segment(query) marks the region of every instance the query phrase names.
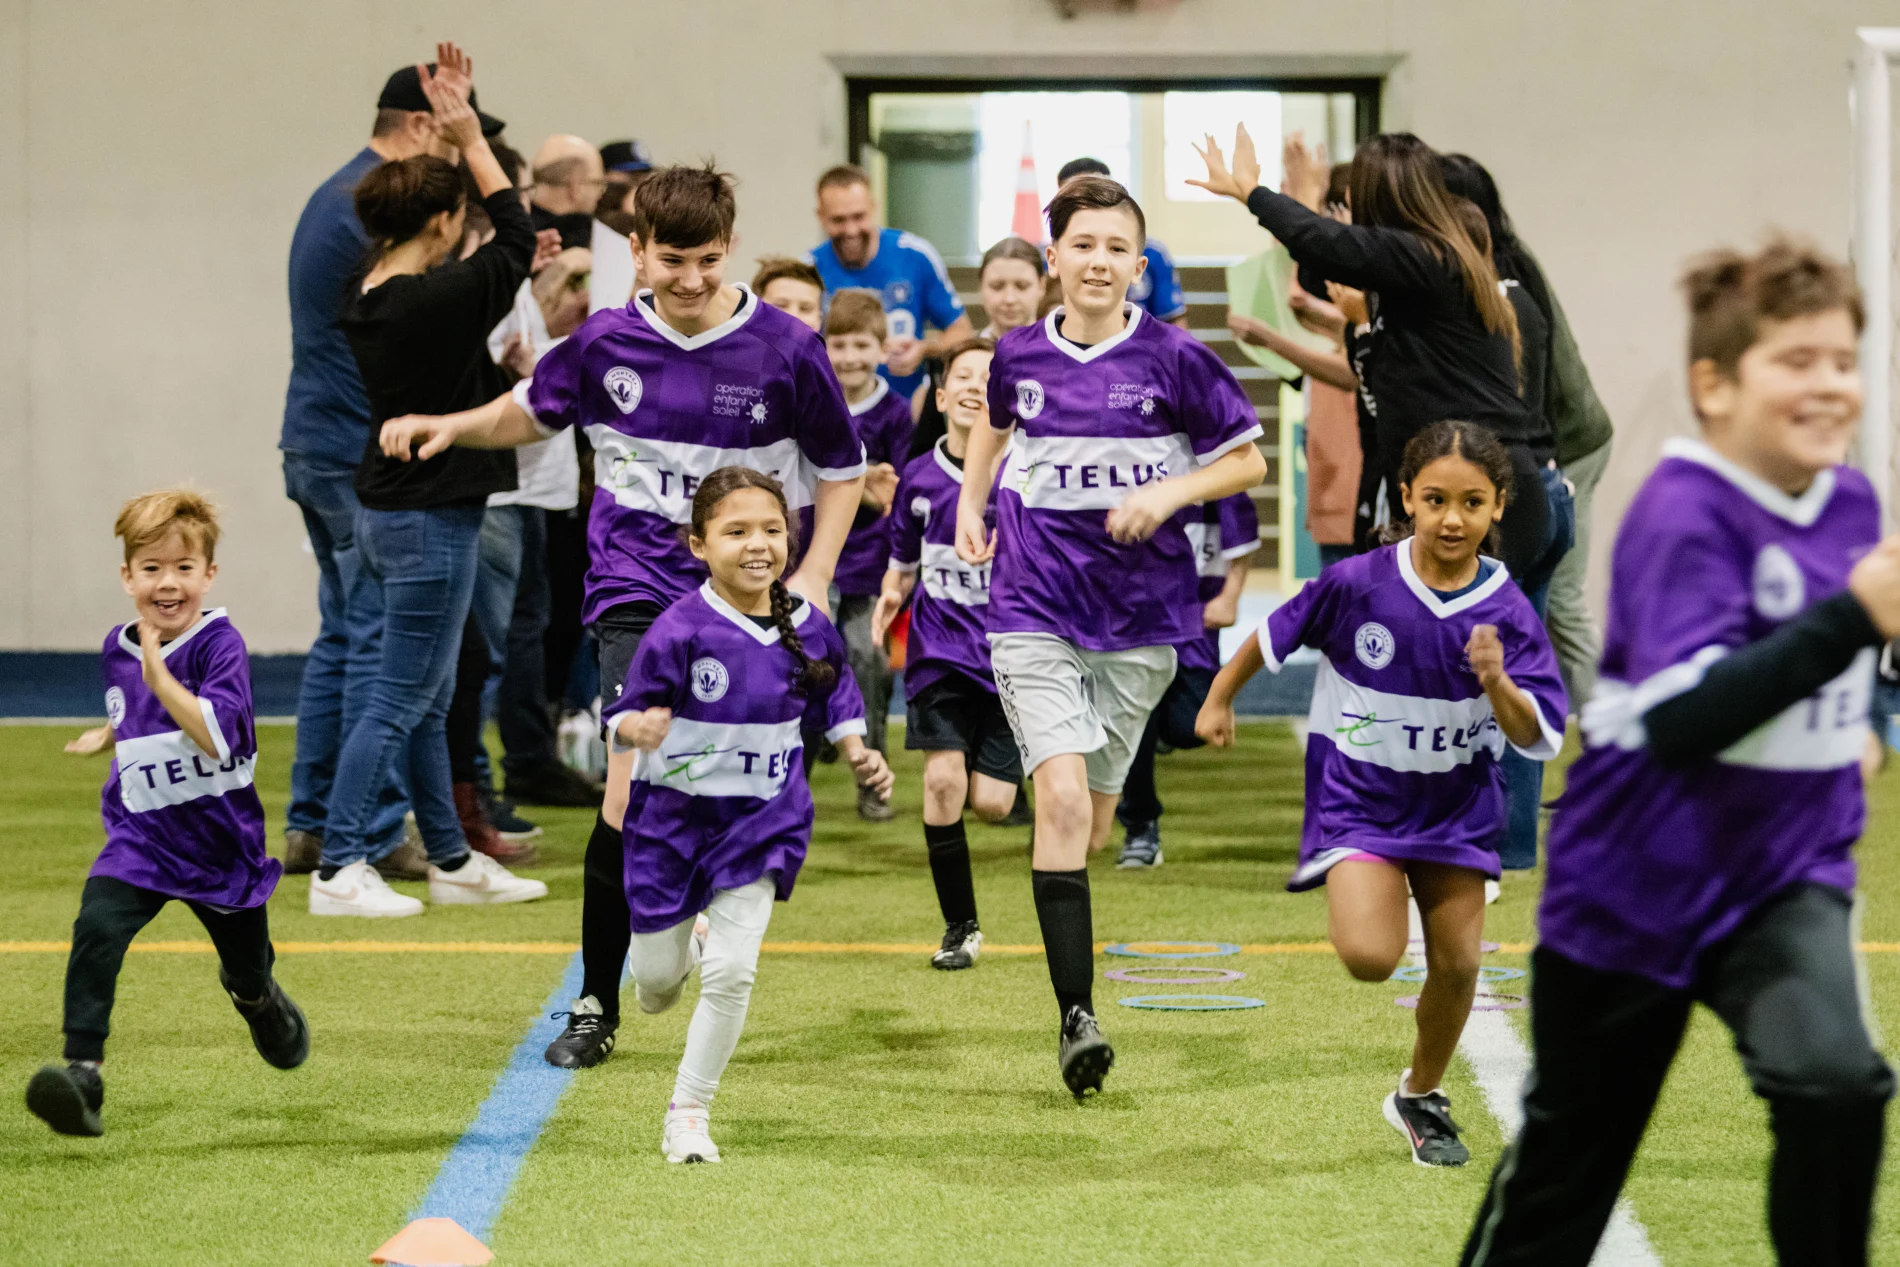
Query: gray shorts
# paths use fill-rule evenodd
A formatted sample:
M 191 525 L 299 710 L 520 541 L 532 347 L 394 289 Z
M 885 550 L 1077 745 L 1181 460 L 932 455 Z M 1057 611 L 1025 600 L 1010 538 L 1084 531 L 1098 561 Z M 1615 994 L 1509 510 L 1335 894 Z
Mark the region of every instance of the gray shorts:
M 1058 635 L 1038 633 L 1003 633 L 990 635 L 993 667 L 1000 699 L 1023 757 L 1023 769 L 1031 774 L 1048 758 L 1071 753 L 1084 755 L 1090 789 L 1103 794 L 1119 794 L 1148 720 L 1176 673 L 1176 649 L 1165 644 L 1111 652 L 1089 651 Z

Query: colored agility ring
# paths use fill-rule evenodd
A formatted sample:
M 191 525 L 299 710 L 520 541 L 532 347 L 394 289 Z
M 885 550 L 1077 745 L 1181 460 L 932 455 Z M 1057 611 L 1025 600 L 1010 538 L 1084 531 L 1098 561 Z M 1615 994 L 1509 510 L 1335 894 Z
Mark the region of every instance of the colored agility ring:
M 1145 1010 L 1204 1012 L 1261 1008 L 1265 1006 L 1265 1001 L 1241 996 L 1184 994 L 1180 995 L 1156 995 L 1125 997 L 1118 1000 L 1121 1006 Z
M 1166 959 L 1182 959 L 1202 957 L 1223 957 L 1239 954 L 1241 949 L 1238 944 L 1207 941 L 1142 941 L 1112 944 L 1105 947 L 1105 954 L 1127 957 Z
M 1208 985 L 1228 983 L 1244 979 L 1245 973 L 1238 970 L 1187 966 L 1176 968 L 1160 966 L 1149 967 L 1132 966 L 1127 968 L 1112 969 L 1102 974 L 1106 980 L 1137 984 L 1153 984 Z M 1192 976 L 1138 976 L 1132 974 L 1156 972 L 1188 973 L 1205 974 Z
M 1471 1011 L 1500 1011 L 1525 1009 L 1528 1005 L 1524 996 L 1512 994 L 1490 994 L 1480 993 L 1475 997 Z M 1416 1009 L 1419 1003 L 1419 995 L 1395 997 L 1394 1002 L 1398 1006 Z
M 1478 969 L 1478 981 L 1491 984 L 1523 978 L 1526 974 L 1523 969 L 1484 965 Z M 1427 968 L 1419 965 L 1406 965 L 1395 970 L 1390 980 L 1413 982 L 1423 982 L 1427 977 Z

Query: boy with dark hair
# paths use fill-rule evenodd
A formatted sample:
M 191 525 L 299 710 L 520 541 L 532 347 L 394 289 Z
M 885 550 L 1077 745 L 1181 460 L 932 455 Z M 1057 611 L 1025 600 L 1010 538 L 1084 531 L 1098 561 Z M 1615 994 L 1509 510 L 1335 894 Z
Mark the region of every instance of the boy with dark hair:
M 823 280 L 810 262 L 786 257 L 768 257 L 761 260 L 752 282 L 752 289 L 763 301 L 790 314 L 817 333 L 822 333 L 825 291 Z
M 1767 1101 L 1776 1150 L 1769 1176 L 1768 1224 L 1780 1263 L 1864 1264 L 1892 1074 L 1870 1039 L 1858 986 L 1853 847 L 1865 820 L 1861 764 L 1877 648 L 1900 633 L 1900 536 L 1880 540 L 1878 498 L 1866 477 L 1844 463 L 1861 409 L 1861 299 L 1847 269 L 1804 246 L 1778 240 L 1751 257 L 1725 250 L 1697 262 L 1683 281 L 1690 307 L 1689 381 L 1702 439 L 1670 441 L 1617 533 L 1601 679 L 1581 715 L 1585 744 L 1552 822 L 1531 987 L 1534 1067 L 1525 1089 L 1525 1128 L 1501 1158 L 1463 1254 L 1470 1265 L 1588 1263 L 1611 1212 L 1697 1001 L 1728 1024 L 1755 1093 Z

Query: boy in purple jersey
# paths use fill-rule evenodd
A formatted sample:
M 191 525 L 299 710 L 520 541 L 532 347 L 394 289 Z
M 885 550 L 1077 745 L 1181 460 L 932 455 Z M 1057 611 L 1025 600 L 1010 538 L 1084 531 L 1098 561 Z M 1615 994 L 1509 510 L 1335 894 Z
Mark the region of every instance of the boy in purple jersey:
M 623 308 L 601 310 L 537 364 L 535 375 L 485 407 L 441 418 L 407 417 L 384 424 L 385 449 L 403 453 L 414 439 L 425 459 L 449 444 L 509 448 L 571 426 L 585 429 L 595 451 L 596 490 L 588 524 L 589 561 L 583 615 L 597 636 L 603 692 L 619 693 L 640 640 L 662 610 L 700 584 L 706 569 L 686 548 L 683 530 L 699 483 L 723 465 L 743 465 L 781 479 L 793 512 L 810 511 L 814 521 L 804 559 L 786 584 L 824 612 L 839 551 L 860 502 L 863 449 L 821 344 L 798 320 L 723 279 L 736 213 L 730 178 L 710 168 L 675 166 L 651 175 L 635 200 L 633 246 L 647 288 Z M 588 845 L 582 920 L 584 983 L 566 1031 L 548 1048 L 549 1061 L 564 1067 L 591 1067 L 612 1052 L 629 932 L 621 870 L 621 830 L 633 760 L 626 752 L 610 755 L 605 802 Z
M 1155 784 L 1155 759 L 1162 743 L 1170 750 L 1201 747 L 1204 741 L 1195 734 L 1195 721 L 1220 664 L 1219 630 L 1235 623 L 1251 556 L 1259 547 L 1259 516 L 1249 493 L 1240 493 L 1184 511 L 1182 524 L 1195 557 L 1204 633 L 1177 646 L 1177 674 L 1148 720 L 1134 755 L 1116 814 L 1126 833 L 1117 865 L 1120 869 L 1152 869 L 1164 861 L 1158 825 L 1163 809 Z
M 839 596 L 835 620 L 850 650 L 852 669 L 864 697 L 868 728 L 866 742 L 873 750 L 883 751 L 893 675 L 887 654 L 871 633 L 872 615 L 890 553 L 890 518 L 898 477 L 896 464 L 904 462 L 909 451 L 913 424 L 909 399 L 896 392 L 878 372 L 887 320 L 876 292 L 846 289 L 833 296 L 824 327 L 825 349 L 865 450 L 866 472 L 860 505 L 835 567 L 834 584 Z M 893 815 L 888 803 L 860 791 L 858 816 L 871 821 L 886 821 Z
M 1405 954 L 1409 938 L 1408 889 L 1420 910 L 1428 975 L 1419 995 L 1413 1056 L 1382 1108 L 1420 1166 L 1457 1166 L 1470 1159 L 1440 1085 L 1470 1012 L 1477 983 L 1487 880 L 1499 874 L 1498 848 L 1507 822 L 1505 780 L 1500 764 L 1506 744 L 1535 761 L 1560 751 L 1567 706 L 1558 667 L 1540 619 L 1501 563 L 1483 555 L 1514 489 L 1510 456 L 1491 432 L 1472 423 L 1446 422 L 1426 428 L 1408 444 L 1399 466 L 1402 503 L 1413 522 L 1405 540 L 1333 565 L 1276 611 L 1217 676 L 1197 725 L 1202 736 L 1223 747 L 1233 742 L 1235 694 L 1264 665 L 1276 671 L 1302 645 L 1321 651 L 1306 748 L 1306 808 L 1299 859 L 1289 890 L 1326 886 L 1330 938 L 1351 975 L 1362 981 L 1386 981 Z
M 672 1007 L 695 966 L 702 984 L 664 1124 L 662 1151 L 669 1162 L 719 1162 L 709 1131 L 709 1104 L 739 1039 L 774 898 L 788 900 L 808 847 L 814 810 L 802 766 L 801 733 L 812 730 L 836 745 L 870 794 L 888 799 L 893 778 L 881 754 L 866 746 L 862 703 L 838 632 L 810 603 L 793 596 L 779 580 L 796 545 L 789 508 L 778 481 L 746 468 L 730 467 L 709 474 L 692 499 L 690 547 L 711 573 L 699 590 L 677 601 L 656 621 L 637 652 L 623 692 L 605 712 L 616 747 L 636 752 L 624 839 L 624 880 L 632 926 L 631 959 L 637 1003 L 648 1014 Z
M 266 906 L 282 867 L 264 851 L 264 812 L 253 786 L 256 741 L 246 646 L 221 609 L 205 611 L 200 602 L 214 579 L 219 526 L 212 506 L 196 492 L 165 491 L 134 498 L 122 508 L 113 531 L 124 541 L 123 583 L 139 619 L 113 629 L 102 650 L 105 703 L 114 760 L 100 799 L 107 840 L 85 883 L 65 977 L 65 1065 L 39 1069 L 26 1090 L 27 1107 L 62 1135 L 101 1136 L 104 1087 L 100 1073 L 119 971 L 131 940 L 172 900 L 184 901 L 203 925 L 220 956 L 220 983 L 251 1030 L 254 1045 L 267 1062 L 286 1070 L 302 1064 L 310 1049 L 306 1018 L 275 982 Z
M 1849 271 L 1809 248 L 1777 239 L 1755 256 L 1719 251 L 1687 273 L 1689 383 L 1703 439 L 1673 442 L 1627 512 L 1613 552 L 1608 627 L 1598 689 L 1581 714 L 1585 743 L 1553 819 L 1532 979 L 1534 1069 L 1525 1089 L 1525 1128 L 1500 1161 L 1464 1251 L 1464 1264 L 1584 1264 L 1591 1259 L 1697 1001 L 1726 1022 L 1756 1094 L 1767 1100 L 1776 1146 L 1769 1177 L 1768 1224 L 1780 1263 L 1865 1264 L 1892 1072 L 1871 1043 L 1857 986 L 1852 849 L 1865 817 L 1861 773 L 1876 648 L 1900 633 L 1900 538 L 1879 539 L 1880 506 L 1868 480 L 1843 464 L 1862 405 L 1857 355 L 1862 303 Z
M 912 604 L 904 673 L 907 699 L 906 748 L 924 752 L 924 834 L 933 881 L 945 927 L 942 943 L 930 960 L 934 968 L 954 971 L 974 966 L 982 945 L 964 819 L 966 803 L 984 822 L 1003 823 L 1011 813 L 1022 777 L 1020 756 L 996 692 L 985 629 L 991 567 L 965 564 L 955 553 L 955 528 L 969 439 L 974 428 L 987 426 L 987 381 L 995 345 L 979 337 L 947 350 L 936 404 L 945 421 L 945 435 L 929 451 L 908 463 L 896 494 L 889 565 L 873 620 L 872 637 L 880 645 L 906 600 Z
M 1125 188 L 1101 176 L 1082 176 L 1064 185 L 1048 205 L 1050 274 L 1059 280 L 1064 302 L 1041 323 L 1012 331 L 999 342 L 989 380 L 990 422 L 972 433 L 958 515 L 956 553 L 968 565 L 994 562 L 988 626 L 998 690 L 1037 792 L 1033 887 L 1062 1026 L 1057 1056 L 1065 1082 L 1076 1096 L 1098 1088 L 1114 1057 L 1092 1014 L 1093 934 L 1086 862 L 1104 844 L 1140 732 L 1176 672 L 1175 645 L 1200 634 L 1201 616 L 1193 554 L 1176 516 L 1189 505 L 1220 499 L 1259 483 L 1266 465 L 1252 441 L 1262 433 L 1252 406 L 1219 358 L 1184 331 L 1155 321 L 1125 299 L 1130 282 L 1142 271 L 1146 221 Z M 999 455 L 1009 455 L 1000 479 L 995 533 L 985 523 Z

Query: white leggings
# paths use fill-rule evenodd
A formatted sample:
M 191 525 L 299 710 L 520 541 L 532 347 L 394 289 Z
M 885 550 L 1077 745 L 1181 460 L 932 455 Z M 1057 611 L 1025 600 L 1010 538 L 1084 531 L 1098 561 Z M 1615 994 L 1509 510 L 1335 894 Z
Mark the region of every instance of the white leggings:
M 672 1102 L 710 1104 L 720 1078 L 737 1045 L 746 1016 L 763 938 L 773 909 L 777 881 L 770 874 L 743 888 L 716 892 L 706 912 L 710 929 L 700 967 L 701 993 L 690 1024 Z M 692 969 L 691 944 L 693 918 L 658 933 L 633 933 L 630 949 L 631 972 L 637 984 L 662 994 L 679 988 Z

